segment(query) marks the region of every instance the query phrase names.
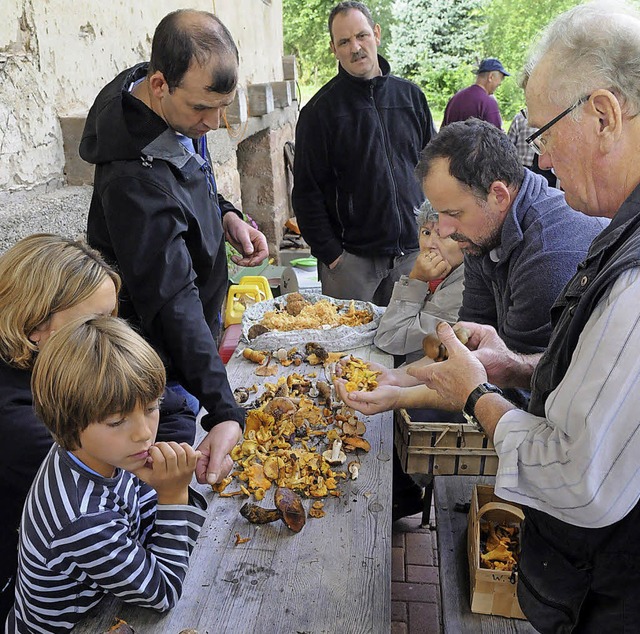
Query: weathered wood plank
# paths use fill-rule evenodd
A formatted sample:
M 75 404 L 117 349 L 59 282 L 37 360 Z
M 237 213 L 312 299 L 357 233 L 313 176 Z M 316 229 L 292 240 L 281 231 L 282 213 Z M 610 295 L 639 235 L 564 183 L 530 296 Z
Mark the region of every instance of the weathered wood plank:
M 274 99 L 272 86 L 268 83 L 260 83 L 247 86 L 247 94 L 249 106 L 248 111 L 249 116 L 262 116 L 273 112 L 274 108 Z
M 277 108 L 285 108 L 291 105 L 292 102 L 295 97 L 295 83 L 289 79 L 284 81 L 271 83 L 274 101 L 274 106 Z
M 193 553 L 181 600 L 171 612 L 162 614 L 107 599 L 98 606 L 91 618 L 78 625 L 73 632 L 81 634 L 104 632 L 117 616 L 127 621 L 138 634 L 177 633 L 186 628 L 195 628 L 202 634 L 222 632 L 321 633 L 346 632 L 356 634 L 389 633 L 391 617 L 391 543 L 392 417 L 388 414 L 365 417 L 371 452 L 360 456 L 362 466 L 359 479 L 343 481 L 341 498 L 328 497 L 325 501 L 326 516 L 321 519 L 309 518 L 300 534 L 293 534 L 281 522 L 259 526 L 249 524 L 238 512 L 245 500 L 217 497 L 209 488 L 197 485 L 209 502 L 208 518 Z M 226 368 L 232 387 L 260 384 L 265 380 L 255 375 L 255 365 L 235 355 Z M 391 366 L 392 358 L 366 347 L 352 351 L 357 356 Z M 322 366 L 279 367 L 279 374 L 316 372 L 323 378 Z M 249 542 L 235 546 L 235 533 L 251 538 Z M 267 507 L 272 501 L 272 490 L 261 504 Z M 277 381 L 277 376 L 266 378 L 270 382 Z M 308 511 L 311 500 L 303 502 Z
M 237 85 L 236 92 L 233 102 L 227 107 L 225 113 L 226 123 L 230 126 L 244 124 L 248 118 L 248 101 L 246 93 L 244 89 L 241 85 Z
M 297 70 L 296 55 L 288 55 L 282 57 L 283 73 L 283 80 L 293 80 L 294 82 L 298 80 Z
M 470 592 L 469 575 L 466 548 L 467 514 L 453 510 L 456 503 L 464 504 L 470 502 L 473 484 L 493 484 L 496 478 L 489 476 L 436 476 L 434 480 L 435 501 L 439 562 L 443 627 L 445 634 L 535 634 L 536 630 L 526 621 L 495 616 L 475 614 L 470 611 Z

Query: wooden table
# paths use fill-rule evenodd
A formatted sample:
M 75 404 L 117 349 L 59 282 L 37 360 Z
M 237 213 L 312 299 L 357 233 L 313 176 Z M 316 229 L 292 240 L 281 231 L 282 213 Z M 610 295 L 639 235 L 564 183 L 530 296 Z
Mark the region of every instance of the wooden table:
M 526 621 L 495 616 L 475 614 L 470 611 L 470 589 L 466 539 L 468 513 L 455 510 L 457 504 L 464 506 L 470 502 L 474 484 L 493 484 L 496 478 L 488 476 L 457 476 L 449 475 L 434 477 L 434 485 L 442 610 L 443 629 L 445 634 L 535 634 L 536 630 Z
M 363 418 L 367 425 L 366 439 L 371 443 L 371 452 L 360 456 L 361 470 L 359 479 L 341 481 L 342 497 L 325 499 L 326 516 L 321 519 L 310 518 L 300 533 L 294 534 L 280 522 L 258 526 L 249 523 L 237 512 L 246 499 L 217 497 L 208 487 L 198 486 L 209 502 L 208 516 L 192 556 L 181 599 L 174 609 L 163 615 L 109 598 L 103 600 L 73 632 L 96 634 L 106 631 L 116 616 L 127 621 L 138 634 L 176 634 L 189 627 L 201 634 L 235 633 L 296 633 L 331 634 L 339 632 L 389 634 L 391 618 L 391 527 L 393 424 L 391 412 Z M 227 366 L 231 387 L 260 384 L 265 380 L 255 375 L 256 365 L 234 355 Z M 392 358 L 374 348 L 358 348 L 352 354 L 392 367 Z M 322 379 L 323 367 L 303 365 L 279 369 L 279 373 L 316 371 Z M 251 538 L 249 542 L 235 546 L 235 533 Z M 273 489 L 260 505 L 271 506 Z M 305 509 L 309 509 L 312 500 L 304 500 Z M 278 376 L 266 378 L 274 383 Z

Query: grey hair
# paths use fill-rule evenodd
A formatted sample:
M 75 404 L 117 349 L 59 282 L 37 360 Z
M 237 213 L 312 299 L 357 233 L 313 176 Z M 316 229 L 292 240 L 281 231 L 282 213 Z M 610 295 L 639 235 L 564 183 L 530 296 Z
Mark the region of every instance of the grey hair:
M 437 223 L 439 218 L 438 216 L 438 212 L 434 210 L 432 206 L 428 200 L 425 200 L 420 206 L 414 210 L 418 227 L 422 227 L 428 223 Z
M 608 89 L 617 96 L 625 113 L 637 114 L 640 109 L 640 12 L 629 4 L 612 0 L 606 0 L 579 5 L 561 14 L 546 29 L 530 54 L 520 81 L 524 89 L 533 70 L 544 57 L 549 56 L 554 62 L 554 73 L 549 82 L 549 97 L 553 103 L 564 108 L 597 89 Z M 578 119 L 581 114 L 581 108 L 570 114 Z

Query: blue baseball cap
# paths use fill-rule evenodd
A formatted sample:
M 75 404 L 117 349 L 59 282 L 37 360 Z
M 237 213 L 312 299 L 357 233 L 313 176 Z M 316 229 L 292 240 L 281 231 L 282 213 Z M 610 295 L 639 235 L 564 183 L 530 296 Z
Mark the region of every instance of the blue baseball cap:
M 507 72 L 500 61 L 495 58 L 487 58 L 482 61 L 479 66 L 476 72 L 477 74 L 486 72 L 497 71 L 501 72 L 504 76 L 510 76 L 510 73 Z

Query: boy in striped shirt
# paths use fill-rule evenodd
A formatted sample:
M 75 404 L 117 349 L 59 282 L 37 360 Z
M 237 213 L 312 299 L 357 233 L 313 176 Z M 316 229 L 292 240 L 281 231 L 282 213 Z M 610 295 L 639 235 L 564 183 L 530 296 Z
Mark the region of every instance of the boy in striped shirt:
M 49 340 L 36 361 L 32 379 L 35 410 L 56 441 L 38 473 L 26 501 L 21 524 L 19 562 L 15 605 L 7 620 L 7 632 L 51 633 L 68 631 L 107 594 L 115 595 L 130 603 L 163 611 L 173 608 L 180 597 L 190 555 L 206 516 L 204 498 L 189 488 L 199 453 L 186 443 L 154 443 L 158 422 L 159 398 L 165 386 L 165 369 L 159 357 L 125 322 L 112 317 L 85 317 L 64 327 Z

